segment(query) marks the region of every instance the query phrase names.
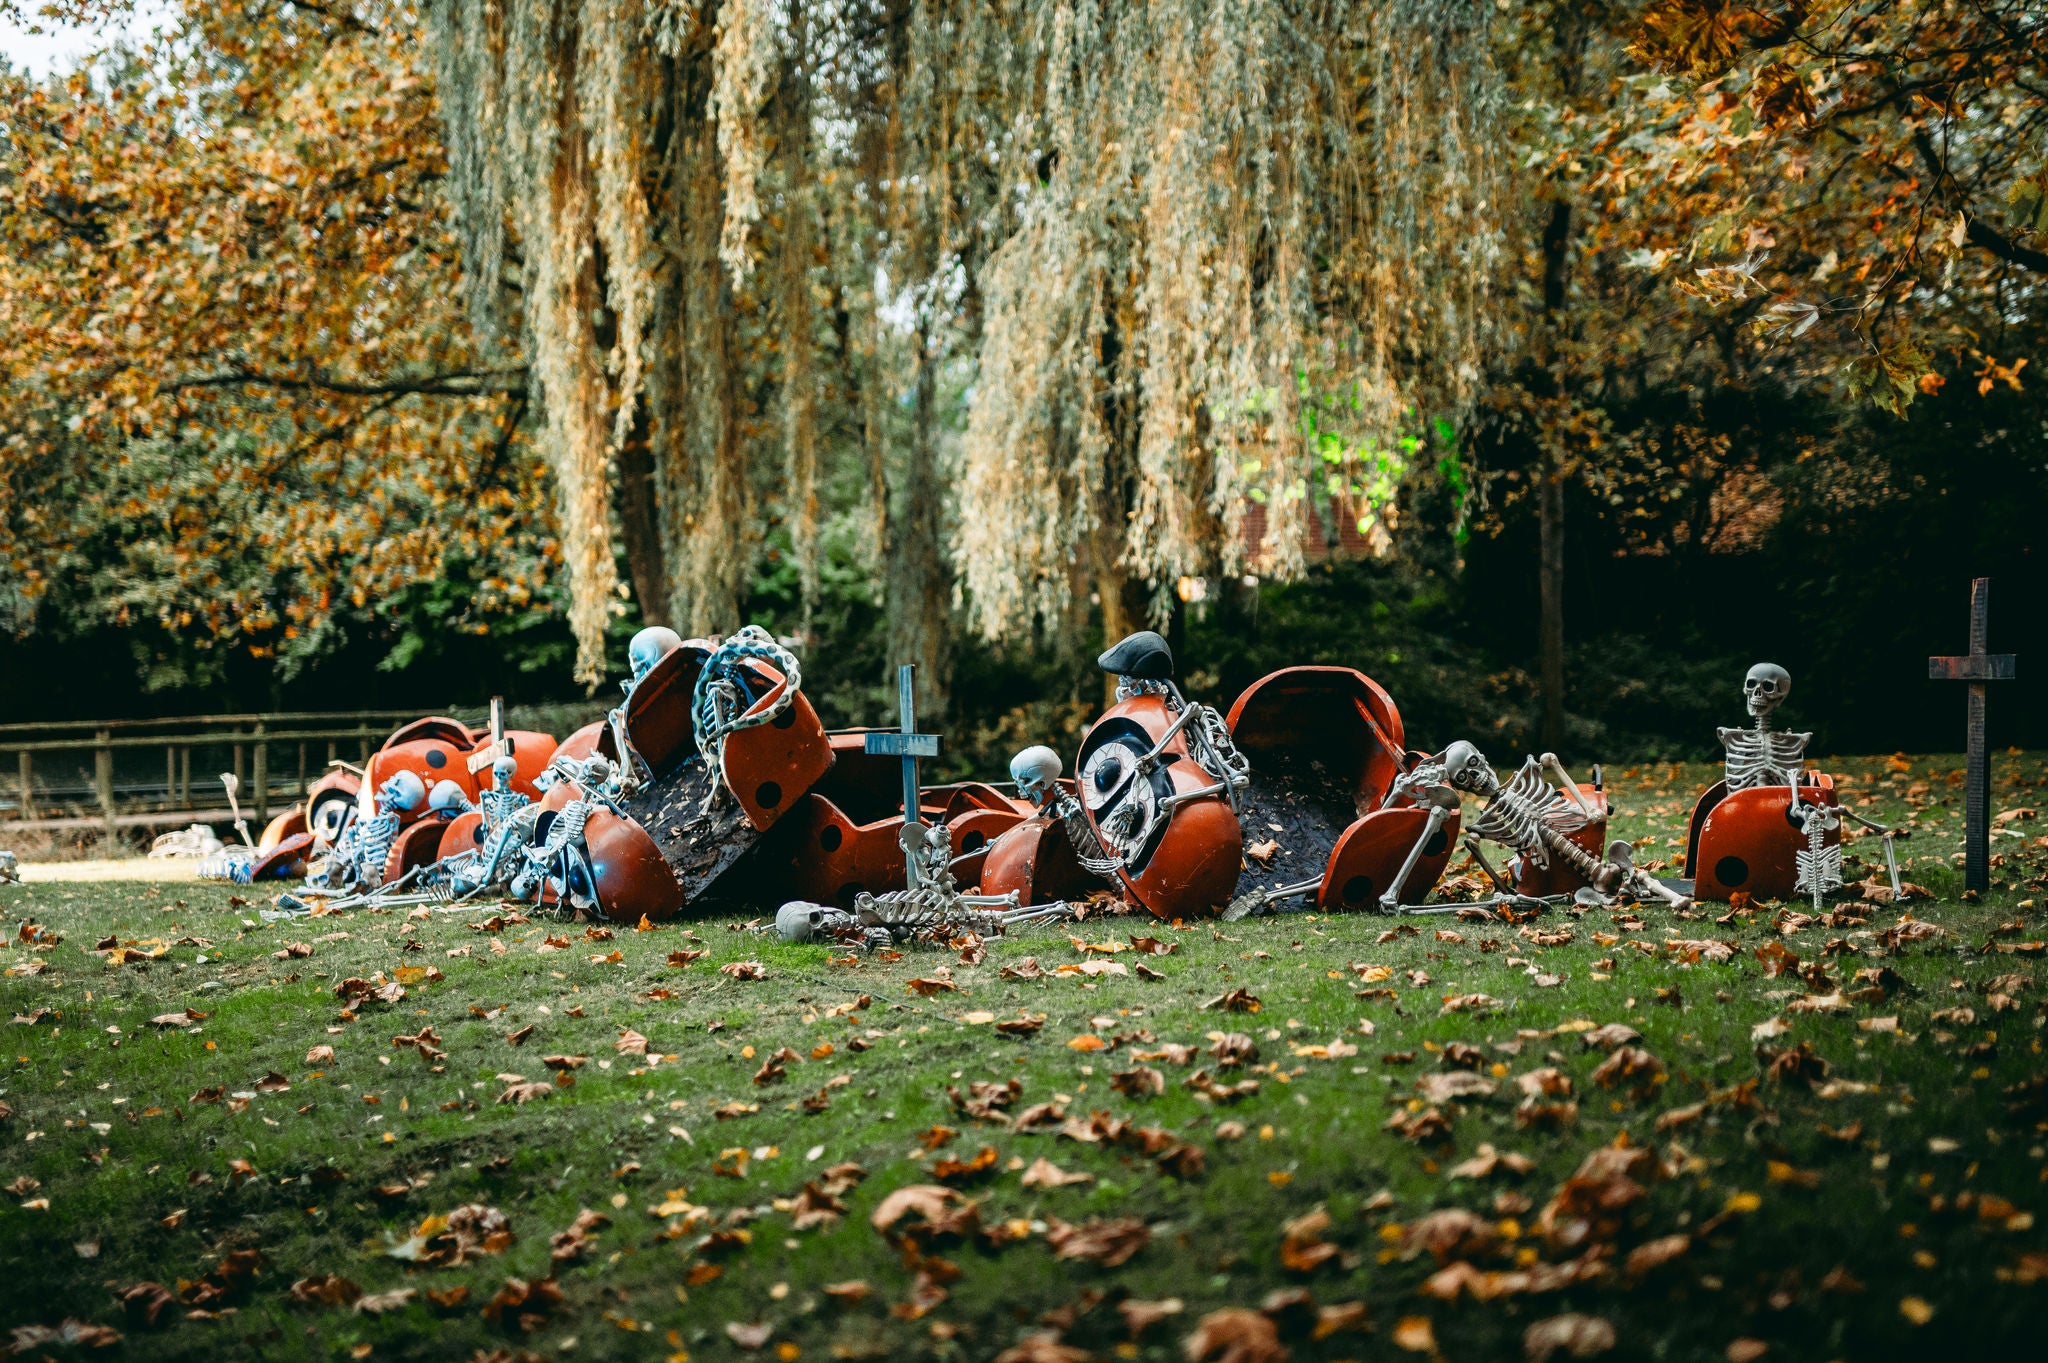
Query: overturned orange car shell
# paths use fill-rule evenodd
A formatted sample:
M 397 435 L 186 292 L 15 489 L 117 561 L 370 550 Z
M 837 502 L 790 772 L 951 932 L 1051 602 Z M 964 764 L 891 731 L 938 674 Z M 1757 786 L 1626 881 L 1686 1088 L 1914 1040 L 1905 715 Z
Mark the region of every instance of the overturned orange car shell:
M 1728 794 L 1725 780 L 1706 790 L 1696 805 L 1688 830 L 1687 869 L 1693 880 L 1695 899 L 1726 902 L 1734 892 L 1744 892 L 1759 900 L 1792 898 L 1797 893 L 1798 853 L 1806 848 L 1805 835 L 1791 820 L 1791 790 L 1785 785 L 1758 786 Z M 1806 772 L 1799 791 L 1802 803 L 1833 806 L 1839 803 L 1831 776 Z M 1823 835 L 1823 846 L 1840 846 L 1840 821 Z

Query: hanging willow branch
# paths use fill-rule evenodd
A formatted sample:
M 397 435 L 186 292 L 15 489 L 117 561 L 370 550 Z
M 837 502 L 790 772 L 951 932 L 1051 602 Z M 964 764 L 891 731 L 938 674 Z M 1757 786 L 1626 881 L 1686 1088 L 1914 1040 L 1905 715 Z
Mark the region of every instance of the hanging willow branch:
M 496 322 L 503 259 L 516 243 L 524 276 L 520 324 L 546 414 L 582 675 L 595 676 L 614 591 L 607 459 L 643 403 L 654 440 L 674 618 L 694 632 L 736 624 L 769 507 L 785 516 L 807 613 L 816 593 L 822 493 L 837 466 L 861 492 L 841 513 L 879 523 L 893 495 L 915 531 L 866 525 L 891 561 L 892 603 L 929 639 L 954 599 L 924 561 L 948 546 L 972 622 L 992 638 L 1068 618 L 1077 587 L 1092 577 L 1107 623 L 1120 619 L 1123 580 L 1145 583 L 1157 611 L 1181 578 L 1245 570 L 1298 575 L 1318 505 L 1367 523 L 1387 513 L 1418 411 L 1451 411 L 1467 399 L 1492 342 L 1487 292 L 1504 251 L 1493 121 L 1499 101 L 1482 0 L 1395 0 L 1369 7 L 1312 0 L 717 0 L 437 0 L 434 42 L 474 313 Z
M 1084 541 L 1098 530 L 1103 481 L 1134 475 L 1135 496 L 1123 534 L 1122 566 L 1153 586 L 1156 610 L 1178 578 L 1254 567 L 1285 577 L 1301 572 L 1311 491 L 1330 477 L 1331 452 L 1306 441 L 1304 403 L 1318 407 L 1317 431 L 1340 428 L 1336 463 L 1396 444 L 1415 403 L 1466 401 L 1489 339 L 1482 305 L 1502 244 L 1488 211 L 1502 171 L 1483 154 L 1495 97 L 1477 7 L 1451 0 L 1357 11 L 1354 7 L 1177 0 L 1146 6 L 1051 0 L 1035 5 L 1016 71 L 1043 70 L 1017 117 L 1019 226 L 984 272 L 989 317 L 968 436 L 958 559 L 978 626 L 995 636 L 1062 613 Z M 1241 523 L 1249 497 L 1266 507 L 1263 541 L 1247 545 Z

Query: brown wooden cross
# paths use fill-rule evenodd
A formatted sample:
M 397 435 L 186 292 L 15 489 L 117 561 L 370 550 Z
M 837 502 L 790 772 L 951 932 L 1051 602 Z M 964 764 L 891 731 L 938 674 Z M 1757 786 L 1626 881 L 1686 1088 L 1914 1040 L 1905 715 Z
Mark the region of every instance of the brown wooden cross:
M 1986 652 L 1990 578 L 1977 578 L 1972 585 L 1969 651 L 1966 655 L 1929 657 L 1929 678 L 1937 680 L 1960 680 L 1968 683 L 1967 729 L 1965 889 L 1982 892 L 1989 888 L 1989 800 L 1990 778 L 1986 734 L 1986 683 L 1996 680 L 2013 680 L 2016 675 L 2016 655 L 1994 655 Z

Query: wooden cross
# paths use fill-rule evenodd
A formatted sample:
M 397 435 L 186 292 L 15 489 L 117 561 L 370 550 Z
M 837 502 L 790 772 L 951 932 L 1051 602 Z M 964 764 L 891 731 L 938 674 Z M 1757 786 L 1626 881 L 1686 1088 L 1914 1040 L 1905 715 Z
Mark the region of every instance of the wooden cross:
M 899 667 L 900 730 L 896 733 L 870 732 L 864 736 L 864 751 L 870 755 L 896 756 L 902 760 L 903 797 L 905 828 L 923 825 L 919 816 L 919 784 L 918 761 L 919 757 L 937 757 L 939 750 L 939 735 L 915 733 L 914 682 L 914 665 L 904 664 Z M 914 889 L 920 882 L 918 849 L 922 847 L 922 839 L 914 843 L 905 838 L 907 884 Z
M 490 742 L 474 751 L 466 760 L 467 770 L 473 775 L 491 767 L 498 757 L 508 752 L 504 726 L 504 710 L 502 697 L 492 697 L 489 714 Z
M 1986 734 L 1986 683 L 1996 680 L 2013 680 L 2016 675 L 2016 655 L 1995 655 L 1987 653 L 1989 578 L 1977 578 L 1972 587 L 1968 654 L 1929 657 L 1929 679 L 1968 682 L 1967 728 L 1965 889 L 1983 892 L 1989 888 L 1989 800 L 1990 778 Z

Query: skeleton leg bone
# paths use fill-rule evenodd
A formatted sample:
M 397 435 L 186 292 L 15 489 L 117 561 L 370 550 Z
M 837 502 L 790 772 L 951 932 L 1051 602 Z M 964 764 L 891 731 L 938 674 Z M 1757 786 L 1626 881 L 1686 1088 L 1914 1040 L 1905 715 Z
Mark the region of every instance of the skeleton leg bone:
M 1450 814 L 1452 806 L 1439 803 L 1430 808 L 1424 829 L 1413 845 L 1388 890 L 1380 896 L 1381 912 L 1398 912 L 1400 908 L 1400 894 L 1429 841 L 1435 837 Z
M 1462 844 L 1474 861 L 1493 883 L 1497 892 L 1503 895 L 1514 894 L 1512 887 L 1492 865 L 1483 853 L 1483 845 L 1476 835 L 1468 833 L 1462 837 Z
M 1849 809 L 1843 808 L 1840 813 L 1868 831 L 1876 832 L 1881 835 L 1891 889 L 1896 900 L 1903 894 L 1894 842 L 1897 837 L 1910 837 L 1910 830 L 1894 829 L 1862 817 Z
M 1250 891 L 1233 899 L 1221 916 L 1223 921 L 1237 921 L 1247 917 L 1265 913 L 1274 903 L 1318 890 L 1322 884 L 1322 877 L 1318 876 L 1290 884 Z
M 1591 821 L 1598 817 L 1593 807 L 1584 797 L 1576 781 L 1570 776 L 1555 754 L 1546 752 L 1539 759 L 1545 774 L 1557 783 L 1562 793 Z

